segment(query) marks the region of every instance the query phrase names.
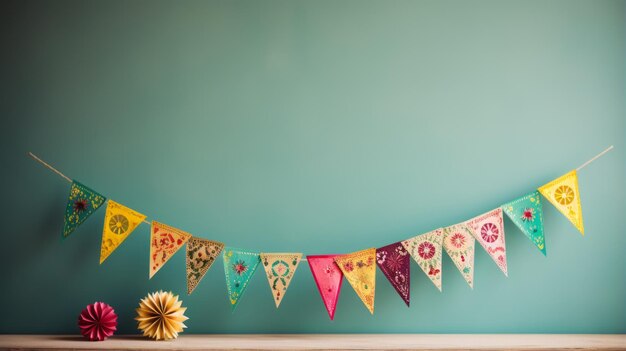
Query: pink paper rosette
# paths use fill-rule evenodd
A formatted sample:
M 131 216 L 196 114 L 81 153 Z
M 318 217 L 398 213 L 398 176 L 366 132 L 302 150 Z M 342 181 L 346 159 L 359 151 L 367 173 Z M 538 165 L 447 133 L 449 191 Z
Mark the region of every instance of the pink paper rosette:
M 117 316 L 113 308 L 108 304 L 101 302 L 96 302 L 87 306 L 81 313 L 78 318 L 78 325 L 81 330 L 81 334 L 90 341 L 102 341 L 113 334 L 116 330 L 117 324 Z

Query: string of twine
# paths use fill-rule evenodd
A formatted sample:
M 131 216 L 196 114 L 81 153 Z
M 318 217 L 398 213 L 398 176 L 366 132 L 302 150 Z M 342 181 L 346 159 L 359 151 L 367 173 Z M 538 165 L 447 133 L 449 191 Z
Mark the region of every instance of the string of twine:
M 72 183 L 72 179 L 68 177 L 64 174 L 40 158 L 35 155 L 31 152 L 27 152 L 29 156 L 50 170 L 63 178 L 68 182 Z M 575 169 L 579 171 L 607 153 L 615 147 L 612 145 L 593 157 Z M 143 223 L 150 225 L 152 224 L 144 218 Z M 303 258 L 302 261 L 307 261 L 306 258 Z

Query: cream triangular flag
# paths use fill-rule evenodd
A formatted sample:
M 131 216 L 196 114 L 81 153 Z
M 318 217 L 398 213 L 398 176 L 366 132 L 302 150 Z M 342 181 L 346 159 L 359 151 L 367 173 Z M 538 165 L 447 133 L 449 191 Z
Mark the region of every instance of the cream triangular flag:
M 441 272 L 442 266 L 442 251 L 443 233 L 442 229 L 437 229 L 428 233 L 422 234 L 402 242 L 403 246 L 410 254 L 423 271 L 440 291 L 442 290 L 442 276 Z
M 465 223 L 460 223 L 455 225 L 443 228 L 444 237 L 443 246 L 445 250 L 463 276 L 464 278 L 471 288 L 473 288 L 474 264 L 475 240 L 470 230 Z
M 276 307 L 278 308 L 285 294 L 294 275 L 302 256 L 302 253 L 261 253 L 260 256 L 262 265 L 264 266 L 269 285 L 273 296 Z
M 150 278 L 152 278 L 157 271 L 161 269 L 170 258 L 192 237 L 192 235 L 183 231 L 155 221 L 152 221 L 150 244 Z
M 504 225 L 503 224 L 503 212 L 501 208 L 497 208 L 497 209 L 487 212 L 472 219 L 467 222 L 467 226 L 471 229 L 472 233 L 476 239 L 483 247 L 506 276 L 508 276 L 507 269 L 506 251 Z
M 187 286 L 188 294 L 192 293 L 214 262 L 223 249 L 224 248 L 224 244 L 220 242 L 193 237 L 188 242 L 186 248 L 186 260 Z
M 582 211 L 576 170 L 572 170 L 572 171 L 538 188 L 539 192 L 563 214 L 579 231 L 584 236 L 584 229 Z
M 107 206 L 104 222 L 101 246 L 100 263 L 101 265 L 117 247 L 129 236 L 146 217 L 146 216 L 109 199 Z

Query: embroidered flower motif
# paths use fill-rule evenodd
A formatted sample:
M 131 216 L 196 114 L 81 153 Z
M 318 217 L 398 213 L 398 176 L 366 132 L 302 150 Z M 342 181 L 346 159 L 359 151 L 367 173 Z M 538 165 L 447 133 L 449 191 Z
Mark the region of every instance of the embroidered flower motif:
M 403 245 L 398 245 L 395 250 L 400 256 L 406 256 L 408 253 L 404 247 Z
M 233 269 L 237 275 L 241 275 L 240 276 L 248 270 L 248 267 L 244 260 L 237 260 L 233 265 Z
M 522 212 L 522 214 L 521 219 L 526 222 L 527 221 L 531 222 L 534 221 L 535 216 L 534 212 L 534 208 L 525 208 Z
M 574 200 L 574 196 L 575 196 L 574 192 L 569 186 L 565 185 L 561 185 L 555 190 L 554 195 L 555 200 L 562 205 L 569 205 Z
M 81 199 L 83 198 L 76 200 L 73 205 L 73 208 L 75 212 L 81 213 L 87 210 L 88 208 L 88 203 L 86 199 Z
M 491 223 L 485 223 L 481 228 L 481 235 L 484 241 L 490 243 L 496 241 L 499 235 L 499 230 L 495 224 Z
M 334 272 L 334 268 L 330 265 L 327 265 L 324 269 L 324 271 L 325 273 L 330 275 L 331 274 Z
M 108 225 L 109 225 L 109 229 L 114 233 L 120 235 L 125 234 L 129 227 L 129 221 L 126 216 L 125 216 L 121 214 L 116 214 L 110 218 Z
M 378 251 L 376 254 L 378 264 L 382 264 L 381 265 L 385 263 L 387 255 L 387 252 L 385 251 Z
M 365 264 L 362 260 L 358 260 L 360 261 L 357 261 L 356 265 L 358 268 L 362 268 L 366 265 Z
M 391 270 L 396 271 L 400 270 L 403 266 L 403 258 L 399 253 L 395 252 L 388 257 L 387 262 L 387 267 Z
M 418 253 L 421 258 L 427 260 L 432 258 L 435 254 L 436 249 L 434 245 L 427 241 L 423 241 L 425 242 L 420 243 L 418 247 Z
M 466 239 L 464 235 L 458 232 L 455 233 L 455 234 L 450 237 L 450 242 L 454 247 L 459 248 L 463 247 L 465 245 Z
M 353 262 L 349 261 L 343 264 L 344 271 L 350 272 L 354 270 Z

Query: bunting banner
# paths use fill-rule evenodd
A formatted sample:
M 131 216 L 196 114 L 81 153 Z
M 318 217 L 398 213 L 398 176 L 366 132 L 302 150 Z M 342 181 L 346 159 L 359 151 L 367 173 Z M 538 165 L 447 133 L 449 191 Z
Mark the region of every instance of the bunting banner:
M 155 221 L 152 221 L 151 229 L 150 248 L 150 273 L 149 277 L 152 278 L 156 272 L 160 270 L 171 257 L 193 236 L 183 231 Z
M 104 222 L 101 246 L 100 261 L 101 265 L 117 247 L 145 220 L 146 216 L 120 204 L 112 200 L 108 200 Z
M 507 269 L 505 237 L 503 222 L 502 208 L 498 208 L 478 216 L 472 219 L 467 222 L 469 228 L 476 239 L 492 258 L 505 275 L 508 276 Z
M 251 278 L 254 274 L 260 262 L 260 253 L 234 248 L 226 247 L 223 252 L 224 267 L 226 279 L 228 294 L 231 305 L 232 311 L 235 310 L 248 285 Z
M 475 240 L 470 229 L 469 229 L 465 223 L 460 223 L 455 225 L 443 228 L 444 237 L 443 246 L 446 252 L 471 288 L 473 288 L 474 264 Z
M 441 291 L 442 289 L 442 276 L 441 272 L 442 268 L 442 252 L 443 232 L 441 228 L 424 234 L 418 235 L 402 242 L 403 245 L 423 271 L 437 288 Z
M 66 238 L 92 214 L 105 202 L 106 198 L 100 194 L 75 180 L 73 180 L 71 186 L 66 207 L 62 237 Z
M 337 302 L 340 294 L 343 280 L 343 274 L 341 270 L 335 262 L 335 258 L 339 257 L 339 255 L 307 255 L 307 261 L 325 307 L 331 320 L 333 320 L 335 314 Z
M 376 249 L 372 248 L 349 254 L 338 256 L 335 261 L 354 290 L 372 315 L 374 312 L 375 285 L 376 271 L 376 267 L 375 263 L 376 255 Z
M 410 304 L 410 263 L 409 254 L 401 242 L 398 242 L 376 249 L 376 259 L 377 265 L 400 296 L 408 307 Z
M 224 248 L 224 244 L 220 242 L 193 237 L 191 237 L 187 243 L 186 248 L 186 263 L 187 285 L 187 292 L 189 296 L 195 289 Z
M 344 275 L 370 313 L 374 313 L 377 265 L 406 305 L 410 306 L 411 256 L 438 290 L 442 290 L 442 258 L 444 249 L 469 286 L 473 289 L 476 242 L 477 240 L 504 274 L 508 275 L 503 214 L 504 212 L 545 256 L 546 247 L 543 217 L 542 196 L 551 203 L 584 235 L 583 219 L 577 172 L 612 149 L 612 145 L 577 168 L 523 196 L 508 202 L 495 209 L 466 221 L 377 248 L 373 248 L 342 255 L 309 255 L 307 261 L 330 320 L 334 319 Z M 186 244 L 187 293 L 192 293 L 221 254 L 223 259 L 227 290 L 232 312 L 236 308 L 258 266 L 262 262 L 276 308 L 280 306 L 302 259 L 303 253 L 264 253 L 228 247 L 223 243 L 195 237 L 183 231 L 156 221 L 151 221 L 149 275 L 150 279 Z M 66 238 L 71 234 L 107 201 L 104 196 L 64 174 L 30 152 L 32 158 L 71 183 L 64 219 L 62 237 Z M 108 200 L 102 231 L 100 265 L 127 239 L 142 222 L 147 223 L 146 216 L 112 200 Z
M 278 308 L 288 288 L 302 257 L 302 253 L 261 253 L 260 255 L 261 261 L 265 269 L 266 274 L 276 307 Z
M 542 206 L 539 191 L 535 191 L 502 206 L 502 209 L 513 222 L 533 243 L 543 254 L 545 257 L 546 253 L 546 250 L 543 225 L 543 217 Z
M 576 170 L 574 170 L 542 186 L 538 189 L 540 193 L 558 209 L 579 231 L 584 236 L 584 229 L 581 204 L 579 191 L 577 174 Z

